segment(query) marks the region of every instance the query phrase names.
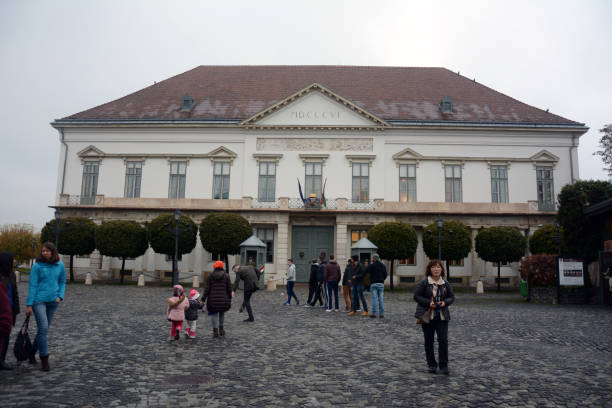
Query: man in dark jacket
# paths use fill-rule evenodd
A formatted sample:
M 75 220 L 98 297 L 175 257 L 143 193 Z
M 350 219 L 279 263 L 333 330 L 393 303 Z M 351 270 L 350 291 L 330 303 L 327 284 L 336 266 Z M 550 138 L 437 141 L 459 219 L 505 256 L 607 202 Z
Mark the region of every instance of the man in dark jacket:
M 328 297 L 324 296 L 326 292 L 324 279 L 325 269 L 326 264 L 327 266 L 327 262 L 321 255 L 318 259 L 319 266 L 317 272 L 317 282 L 315 292 L 315 297 L 313 301 L 313 307 L 316 303 L 318 299 L 321 307 L 327 307 L 327 298 Z
M 249 317 L 243 321 L 248 322 L 253 322 L 254 318 L 250 302 L 251 297 L 254 292 L 259 289 L 257 274 L 253 266 L 241 266 L 237 264 L 233 266 L 232 270 L 235 272 L 236 276 L 233 288 L 234 293 L 239 287 L 240 280 L 244 281 L 244 299 L 243 304 L 246 309 Z
M 308 299 L 304 307 L 312 307 L 314 304 L 313 298 L 316 290 L 317 282 L 317 276 L 319 265 L 317 259 L 313 259 L 311 263 L 309 279 L 309 290 Z
M 330 255 L 330 260 L 327 264 L 325 268 L 324 275 L 324 281 L 327 285 L 328 295 L 328 306 L 327 311 L 330 312 L 332 311 L 333 299 L 335 299 L 335 311 L 339 311 L 338 286 L 341 276 L 341 270 L 335 259 L 334 255 Z M 332 299 L 332 292 L 334 296 Z
M 351 291 L 352 259 L 348 258 L 347 264 L 345 267 L 344 273 L 342 278 L 342 282 L 343 294 L 345 302 L 347 312 L 352 310 Z
M 356 315 L 358 310 L 360 300 L 363 307 L 363 311 L 360 316 L 368 316 L 368 309 L 366 301 L 363 293 L 364 291 L 364 285 L 365 269 L 359 260 L 358 255 L 353 255 L 352 259 L 353 259 L 352 283 L 353 293 L 353 310 L 349 313 L 349 317 L 350 316 Z
M 373 262 L 366 268 L 366 274 L 370 273 L 370 291 L 372 298 L 372 311 L 371 318 L 376 318 L 377 310 L 377 303 L 379 306 L 379 317 L 384 319 L 384 303 L 383 299 L 384 287 L 384 282 L 387 276 L 386 266 L 380 261 L 379 255 L 376 252 L 373 256 Z

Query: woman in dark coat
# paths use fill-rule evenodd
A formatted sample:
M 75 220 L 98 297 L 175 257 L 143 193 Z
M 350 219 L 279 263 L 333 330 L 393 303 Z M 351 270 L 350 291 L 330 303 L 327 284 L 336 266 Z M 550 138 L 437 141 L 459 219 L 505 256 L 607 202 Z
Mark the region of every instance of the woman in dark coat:
M 19 302 L 19 297 L 16 279 L 13 264 L 14 263 L 12 254 L 8 252 L 0 252 L 0 280 L 4 285 L 4 289 L 9 301 L 12 316 L 11 327 L 13 327 L 16 321 L 16 316 L 20 313 Z M 5 360 L 9 345 L 10 335 L 10 331 L 9 334 L 0 339 L 0 344 L 1 348 L 0 353 L 0 370 L 9 370 L 14 368 L 5 363 Z
M 448 308 L 454 301 L 454 296 L 453 291 L 449 283 L 443 279 L 444 275 L 444 268 L 440 260 L 431 260 L 426 268 L 426 277 L 418 283 L 414 295 L 414 299 L 417 303 L 415 316 L 422 325 L 422 329 L 424 334 L 426 358 L 430 373 L 437 373 L 439 367 L 439 373 L 449 375 L 448 362 L 448 323 L 450 320 L 450 314 Z M 436 361 L 434 351 L 434 333 L 437 334 L 438 344 L 439 366 Z M 422 318 L 426 314 L 425 319 Z
M 208 277 L 206 283 L 202 302 L 206 302 L 207 311 L 211 319 L 213 330 L 213 337 L 225 336 L 224 325 L 224 314 L 231 306 L 232 291 L 231 280 L 228 273 L 225 272 L 223 262 L 217 261 L 213 264 L 214 270 Z

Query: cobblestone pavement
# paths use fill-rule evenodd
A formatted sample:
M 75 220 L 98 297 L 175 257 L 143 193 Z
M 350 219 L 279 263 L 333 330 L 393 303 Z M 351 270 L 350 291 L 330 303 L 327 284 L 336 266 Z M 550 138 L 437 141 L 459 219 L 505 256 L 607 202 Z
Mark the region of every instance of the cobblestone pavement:
M 51 371 L 46 373 L 25 363 L 13 371 L 0 371 L 0 406 L 101 406 L 283 407 L 292 406 L 315 407 L 512 407 L 612 407 L 612 309 L 592 306 L 561 306 L 526 304 L 515 294 L 486 294 L 458 293 L 449 330 L 451 376 L 427 374 L 421 332 L 412 316 L 415 308 L 411 292 L 385 292 L 385 319 L 374 319 L 297 306 L 282 306 L 286 299 L 283 290 L 256 292 L 252 301 L 257 321 L 245 324 L 236 304 L 243 298 L 240 291 L 226 320 L 227 337 L 212 339 L 209 319 L 200 313 L 196 338 L 170 342 L 164 304 L 171 288 L 70 284 L 50 330 L 49 341 Z M 297 295 L 304 302 L 306 287 L 297 287 Z M 26 299 L 27 284 L 20 285 L 22 303 Z M 6 360 L 15 362 L 11 354 Z

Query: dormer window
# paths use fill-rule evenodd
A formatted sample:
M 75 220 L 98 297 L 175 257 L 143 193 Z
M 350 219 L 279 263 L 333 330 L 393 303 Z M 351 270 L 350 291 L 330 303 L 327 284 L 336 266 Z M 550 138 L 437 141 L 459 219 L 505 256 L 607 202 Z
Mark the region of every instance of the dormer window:
M 182 111 L 189 111 L 195 106 L 195 102 L 191 96 L 187 93 L 186 93 L 182 100 L 181 112 Z
M 445 114 L 451 114 L 453 113 L 453 109 L 451 97 L 445 96 L 442 100 L 440 104 L 440 108 L 442 113 Z

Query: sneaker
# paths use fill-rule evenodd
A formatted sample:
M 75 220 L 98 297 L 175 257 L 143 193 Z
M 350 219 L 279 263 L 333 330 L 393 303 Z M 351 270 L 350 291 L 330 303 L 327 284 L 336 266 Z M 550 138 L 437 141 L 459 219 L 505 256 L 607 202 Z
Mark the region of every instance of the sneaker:
M 285 302 L 284 305 L 284 306 L 288 306 L 291 304 L 289 302 Z
M 177 331 L 174 338 L 175 340 L 179 340 L 180 338 L 179 332 Z
M 332 309 L 326 309 L 326 312 L 332 312 Z
M 312 305 L 308 303 L 307 303 L 303 305 L 305 306 L 303 307 L 308 307 L 306 308 L 311 307 L 312 307 Z
M 437 366 L 429 366 L 428 371 L 432 374 L 436 374 L 438 369 Z
M 355 311 L 352 311 L 347 314 L 349 316 L 353 316 L 357 314 Z
M 368 317 L 372 318 L 376 318 L 376 316 L 377 315 L 373 314 Z
M 337 308 L 333 310 L 335 311 L 333 312 L 339 312 L 339 309 Z
M 193 339 L 196 338 L 195 333 L 196 332 L 192 332 L 189 334 L 189 338 Z
M 368 311 L 365 311 L 361 313 L 360 316 L 367 316 L 369 315 Z
M 253 322 L 254 320 L 255 319 L 248 318 L 243 321 L 245 322 Z
M 299 300 L 296 300 L 296 305 L 299 305 Z
M 449 375 L 449 371 L 448 367 L 441 367 L 439 371 L 439 374 L 448 375 Z
M 382 318 L 380 319 L 384 318 L 384 315 L 380 315 L 379 318 Z
M 363 310 L 360 308 L 355 311 L 356 312 L 360 312 Z

